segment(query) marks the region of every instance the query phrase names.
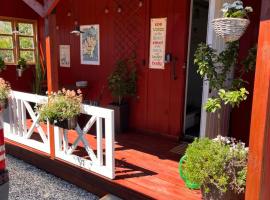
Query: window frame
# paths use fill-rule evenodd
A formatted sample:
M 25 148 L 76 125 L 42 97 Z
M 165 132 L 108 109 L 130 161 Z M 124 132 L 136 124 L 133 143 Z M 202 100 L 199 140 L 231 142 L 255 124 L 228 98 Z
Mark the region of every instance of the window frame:
M 4 34 L 0 34 L 0 36 L 12 36 L 13 45 L 14 63 L 6 63 L 6 65 L 17 65 L 18 61 L 20 57 L 20 52 L 23 51 L 33 51 L 34 53 L 34 62 L 28 62 L 26 63 L 30 65 L 34 65 L 36 64 L 37 48 L 38 41 L 37 26 L 37 20 L 29 19 L 17 18 L 0 16 L 0 21 L 6 21 L 11 22 L 12 30 L 12 31 L 16 30 L 16 27 L 19 27 L 19 23 L 23 23 L 32 24 L 33 26 L 33 36 L 24 35 L 18 34 L 13 34 L 12 32 L 12 35 Z M 33 38 L 33 42 L 34 48 L 32 49 L 24 49 L 20 48 L 20 37 L 25 38 Z M 12 50 L 10 49 L 0 49 L 1 50 Z

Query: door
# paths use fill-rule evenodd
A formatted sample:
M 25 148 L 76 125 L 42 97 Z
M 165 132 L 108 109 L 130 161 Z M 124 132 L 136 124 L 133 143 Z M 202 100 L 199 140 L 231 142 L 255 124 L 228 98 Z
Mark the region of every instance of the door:
M 172 61 L 166 64 L 164 69 L 148 69 L 147 92 L 147 103 L 146 126 L 147 131 L 155 133 L 159 133 L 175 137 L 180 137 L 182 133 L 183 119 L 183 113 L 185 94 L 185 64 L 187 52 L 188 32 L 189 4 L 188 0 L 150 0 L 149 10 L 150 8 L 150 18 L 167 18 L 166 49 L 166 53 L 170 53 L 172 56 Z
M 215 114 L 210 113 L 206 113 L 202 106 L 201 115 L 200 137 L 204 137 L 215 138 L 217 135 L 219 131 L 218 130 L 218 126 L 216 122 L 218 117 L 216 112 Z M 215 33 L 211 23 L 209 23 L 208 22 L 207 43 L 208 45 L 220 52 L 224 50 L 226 44 L 225 44 L 224 40 Z M 209 12 L 208 21 L 211 22 L 213 19 L 222 17 L 222 12 L 220 12 L 221 8 L 224 3 L 231 3 L 235 1 L 233 0 L 218 0 L 220 1 L 213 0 L 209 0 Z M 227 105 L 228 106 L 223 106 L 223 107 L 220 111 L 221 119 L 220 130 L 220 134 L 224 136 L 227 136 L 229 132 L 229 127 L 231 107 Z M 209 83 L 208 81 L 204 81 L 203 90 L 202 100 L 202 104 L 203 105 L 207 102 L 208 98 L 212 97 L 214 94 L 211 93 L 209 89 Z
M 200 1 L 202 0 L 192 0 L 190 20 L 189 37 L 189 46 L 188 50 L 189 52 L 187 61 L 186 86 L 186 93 L 185 114 L 183 131 L 184 131 L 186 139 L 197 137 L 199 137 L 200 133 L 200 127 L 202 102 L 203 80 L 197 72 L 197 66 L 194 65 L 194 56 L 197 48 L 200 43 L 205 43 L 207 38 L 208 19 L 209 5 L 209 0 Z

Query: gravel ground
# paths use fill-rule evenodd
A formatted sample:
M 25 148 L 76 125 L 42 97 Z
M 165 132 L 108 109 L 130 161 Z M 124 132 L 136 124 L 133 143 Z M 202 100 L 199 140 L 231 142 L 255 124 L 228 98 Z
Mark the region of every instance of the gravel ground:
M 11 156 L 7 155 L 8 168 L 10 176 L 10 189 L 9 200 L 96 200 L 99 198 L 94 195 L 67 182 L 43 171 L 38 169 L 35 167 L 15 158 Z

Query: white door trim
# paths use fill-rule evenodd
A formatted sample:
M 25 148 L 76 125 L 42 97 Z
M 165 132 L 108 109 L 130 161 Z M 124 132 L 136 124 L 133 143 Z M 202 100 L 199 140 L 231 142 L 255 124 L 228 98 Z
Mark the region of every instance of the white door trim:
M 185 135 L 186 119 L 187 102 L 188 85 L 189 66 L 190 52 L 191 35 L 192 30 L 193 14 L 193 6 L 194 0 L 191 0 L 190 7 L 190 12 L 189 25 L 189 29 L 188 44 L 186 66 L 186 75 L 185 92 L 185 100 L 184 109 L 183 126 L 183 132 Z
M 204 80 L 203 83 L 202 102 L 201 113 L 200 132 L 200 137 L 205 137 L 206 135 L 207 116 L 207 113 L 204 108 L 204 104 L 205 104 L 209 96 L 209 81 Z M 216 0 L 209 0 L 209 8 L 208 21 L 207 40 L 207 44 L 211 46 L 212 46 L 213 42 L 214 34 L 213 28 L 211 22 L 215 17 L 216 5 Z

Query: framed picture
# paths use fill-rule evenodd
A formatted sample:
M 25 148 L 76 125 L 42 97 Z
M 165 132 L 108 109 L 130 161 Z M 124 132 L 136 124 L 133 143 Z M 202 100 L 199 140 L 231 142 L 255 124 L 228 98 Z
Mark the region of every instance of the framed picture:
M 80 35 L 80 46 L 81 60 L 81 64 L 90 65 L 100 65 L 100 36 L 99 25 L 84 25 L 79 27 L 82 32 Z
M 61 45 L 59 46 L 60 52 L 60 67 L 70 67 L 70 45 Z

